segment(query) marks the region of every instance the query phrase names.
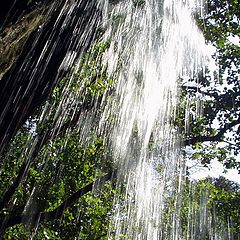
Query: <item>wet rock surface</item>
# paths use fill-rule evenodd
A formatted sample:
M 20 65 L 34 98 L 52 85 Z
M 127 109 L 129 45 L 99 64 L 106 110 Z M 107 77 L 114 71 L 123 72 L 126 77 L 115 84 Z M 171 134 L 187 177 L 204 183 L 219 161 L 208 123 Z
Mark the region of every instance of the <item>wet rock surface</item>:
M 48 13 L 43 3 L 52 2 L 50 1 L 32 1 L 31 5 L 28 1 L 16 1 L 20 5 L 19 9 L 15 3 L 14 8 L 16 10 L 11 9 L 3 14 L 1 13 L 1 20 L 3 23 L 3 15 L 7 19 L 3 25 L 7 27 L 7 22 L 16 22 L 3 30 L 2 29 L 0 47 L 1 51 L 5 53 L 6 59 L 5 63 L 1 59 L 1 66 L 5 65 L 5 69 L 1 69 L 3 78 L 0 81 L 0 152 L 20 127 L 36 110 L 48 97 L 56 84 L 65 75 L 65 69 L 61 69 L 60 67 L 66 55 L 70 52 L 82 52 L 86 50 L 94 37 L 95 29 L 89 26 L 97 26 L 96 23 L 101 14 L 96 8 L 96 3 L 88 0 L 78 3 L 69 11 L 71 5 L 66 5 L 66 1 L 57 1 L 49 5 L 50 9 Z M 79 40 L 85 29 L 92 29 L 84 38 L 84 43 L 81 44 Z M 42 3 L 43 4 L 41 8 L 28 7 Z M 11 12 L 15 13 L 8 17 Z M 10 7 L 6 5 L 5 9 Z M 25 25 L 22 19 L 25 19 Z M 8 56 L 12 54 L 14 57 Z
M 6 72 L 8 70 L 9 70 L 16 60 L 17 58 L 20 54 L 22 50 L 22 48 L 25 43 L 27 39 L 33 31 L 37 29 L 41 23 L 43 23 L 45 17 L 44 10 L 45 9 L 36 9 L 31 12 L 18 21 L 16 23 L 5 28 L 4 29 L 0 35 L 0 80 Z
M 52 2 L 54 1 L 50 0 L 9 0 L 2 3 L 1 2 L 0 15 L 0 28 L 1 30 L 5 28 L 6 26 L 15 24 L 18 20 L 27 15 L 31 12 L 37 8 L 41 8 L 47 5 Z

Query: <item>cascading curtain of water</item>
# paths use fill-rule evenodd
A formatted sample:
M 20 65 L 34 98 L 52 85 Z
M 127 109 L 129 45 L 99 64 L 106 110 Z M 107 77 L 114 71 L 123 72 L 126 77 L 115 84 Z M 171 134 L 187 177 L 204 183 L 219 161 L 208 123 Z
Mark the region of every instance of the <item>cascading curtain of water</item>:
M 204 38 L 194 21 L 194 12 L 203 7 L 202 3 L 194 1 L 165 1 L 148 0 L 144 1 L 120 1 L 113 5 L 105 3 L 105 23 L 106 29 L 105 38 L 111 38 L 110 50 L 105 55 L 109 75 L 117 72 L 116 95 L 114 101 L 108 104 L 102 117 L 100 129 L 104 132 L 104 130 L 113 129 L 110 133 L 113 146 L 113 153 L 118 170 L 119 182 L 126 181 L 125 200 L 116 198 L 114 212 L 109 233 L 109 239 L 181 239 L 181 232 L 178 208 L 181 191 L 181 180 L 184 170 L 184 163 L 179 150 L 179 141 L 176 128 L 172 123 L 174 115 L 178 92 L 178 78 L 185 76 L 192 77 L 204 64 L 206 55 Z M 171 231 L 164 229 L 164 210 L 170 197 L 174 199 L 175 210 L 171 214 Z M 114 117 L 114 121 L 107 120 Z

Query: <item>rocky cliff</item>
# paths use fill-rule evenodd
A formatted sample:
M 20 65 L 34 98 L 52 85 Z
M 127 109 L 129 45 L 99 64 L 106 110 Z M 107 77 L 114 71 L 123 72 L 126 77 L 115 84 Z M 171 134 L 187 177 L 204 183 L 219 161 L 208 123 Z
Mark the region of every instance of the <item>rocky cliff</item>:
M 75 52 L 79 54 L 87 49 L 93 38 L 101 16 L 101 12 L 96 8 L 96 1 L 85 0 L 79 1 L 68 1 L 64 0 L 48 1 L 38 1 L 17 0 L 11 1 L 1 9 L 0 24 L 1 22 L 0 43 L 0 143 L 0 152 L 9 141 L 19 128 L 36 110 L 47 98 L 59 80 L 64 76 L 66 69 L 61 68 L 63 62 L 66 61 L 66 56 L 70 53 Z

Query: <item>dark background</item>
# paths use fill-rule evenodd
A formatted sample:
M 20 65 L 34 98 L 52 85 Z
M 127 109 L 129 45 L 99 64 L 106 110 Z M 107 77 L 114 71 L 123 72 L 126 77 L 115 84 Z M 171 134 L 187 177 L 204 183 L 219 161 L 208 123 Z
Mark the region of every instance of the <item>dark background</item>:
M 38 5 L 40 6 L 42 4 L 49 2 L 51 2 L 51 0 L 2 0 L 2 2 L 0 5 L 0 30 L 5 26 L 9 24 L 10 23 L 14 24 L 19 18 L 30 11 Z

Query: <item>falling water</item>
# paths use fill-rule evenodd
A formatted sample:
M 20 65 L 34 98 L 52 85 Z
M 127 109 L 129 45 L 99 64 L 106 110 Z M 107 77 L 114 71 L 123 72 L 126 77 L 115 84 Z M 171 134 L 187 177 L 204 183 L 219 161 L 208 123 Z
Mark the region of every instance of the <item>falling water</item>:
M 114 212 L 109 233 L 109 239 L 180 239 L 181 235 L 177 211 L 178 199 L 181 189 L 181 180 L 184 167 L 184 163 L 179 151 L 179 141 L 176 129 L 172 123 L 174 116 L 178 92 L 177 87 L 177 81 L 180 76 L 192 77 L 203 64 L 205 55 L 205 46 L 204 39 L 194 21 L 193 13 L 203 6 L 197 1 L 162 1 L 149 0 L 145 1 L 120 1 L 113 5 L 105 3 L 105 25 L 106 29 L 105 38 L 111 38 L 110 50 L 105 55 L 109 74 L 117 74 L 116 95 L 114 100 L 106 106 L 101 122 L 101 129 L 113 129 L 110 133 L 112 140 L 114 155 L 118 171 L 119 182 L 125 181 L 126 185 L 124 200 L 116 198 Z M 171 222 L 172 228 L 170 232 L 164 229 L 164 212 L 167 202 L 172 197 L 176 210 L 171 213 Z M 114 117 L 114 121 L 107 120 Z
M 48 101 L 43 105 L 36 124 L 32 128 L 28 143 L 22 153 L 22 158 L 27 158 L 25 171 L 27 171 L 31 162 L 36 161 L 36 154 L 45 142 L 47 138 L 54 139 L 63 131 L 70 134 L 72 130 L 70 124 L 74 123 L 81 132 L 79 139 L 79 144 L 88 143 L 87 135 L 93 129 L 108 139 L 107 143 L 112 152 L 114 160 L 114 166 L 117 172 L 117 186 L 119 190 L 115 197 L 108 234 L 108 239 L 148 240 L 171 239 L 197 239 L 193 224 L 194 220 L 188 222 L 188 230 L 184 233 L 181 227 L 180 213 L 182 184 L 185 172 L 185 163 L 180 151 L 181 140 L 178 135 L 178 128 L 173 124 L 176 111 L 176 104 L 178 100 L 178 78 L 192 78 L 205 63 L 206 57 L 204 37 L 196 25 L 194 18 L 196 12 L 203 13 L 203 3 L 198 0 L 99 0 L 97 4 L 87 4 L 82 8 L 93 13 L 82 33 L 82 27 L 88 22 L 84 19 L 77 21 L 77 25 L 71 28 L 72 34 L 69 40 L 70 45 L 65 50 L 54 81 L 54 86 L 61 76 L 62 69 L 70 72 L 61 92 L 62 96 L 61 100 L 52 103 Z M 88 106 L 84 102 L 87 97 L 85 85 L 80 76 L 77 88 L 73 92 L 70 84 L 78 79 L 76 72 L 69 70 L 73 65 L 77 71 L 84 72 L 84 64 L 92 61 L 96 57 L 97 63 L 102 61 L 107 68 L 107 76 L 115 80 L 111 91 L 107 90 L 102 97 L 97 96 Z M 34 69 L 28 67 L 28 62 L 23 63 L 20 70 L 32 71 L 30 82 L 39 76 L 39 68 L 43 77 L 47 65 L 43 62 L 51 58 L 61 39 L 52 37 L 58 34 L 54 30 L 47 40 Z M 111 44 L 102 57 L 90 55 L 86 62 L 82 63 L 81 55 L 87 46 L 96 44 L 95 38 L 90 37 L 90 32 L 95 32 L 99 25 L 104 32 L 103 41 Z M 77 18 L 78 8 L 84 1 L 67 1 L 54 25 L 62 21 L 61 31 L 67 30 L 73 24 L 72 20 Z M 37 133 L 38 127 L 51 120 L 51 129 L 42 135 Z M 203 225 L 207 225 L 206 208 L 206 199 L 202 204 L 202 214 L 199 218 Z M 28 206 L 34 198 L 34 187 L 25 209 L 25 213 L 29 211 Z M 196 220 L 195 212 L 189 206 L 189 216 Z M 44 157 L 47 162 L 52 153 L 48 152 Z M 39 165 L 43 172 L 45 167 Z M 67 123 L 69 129 L 65 129 Z

